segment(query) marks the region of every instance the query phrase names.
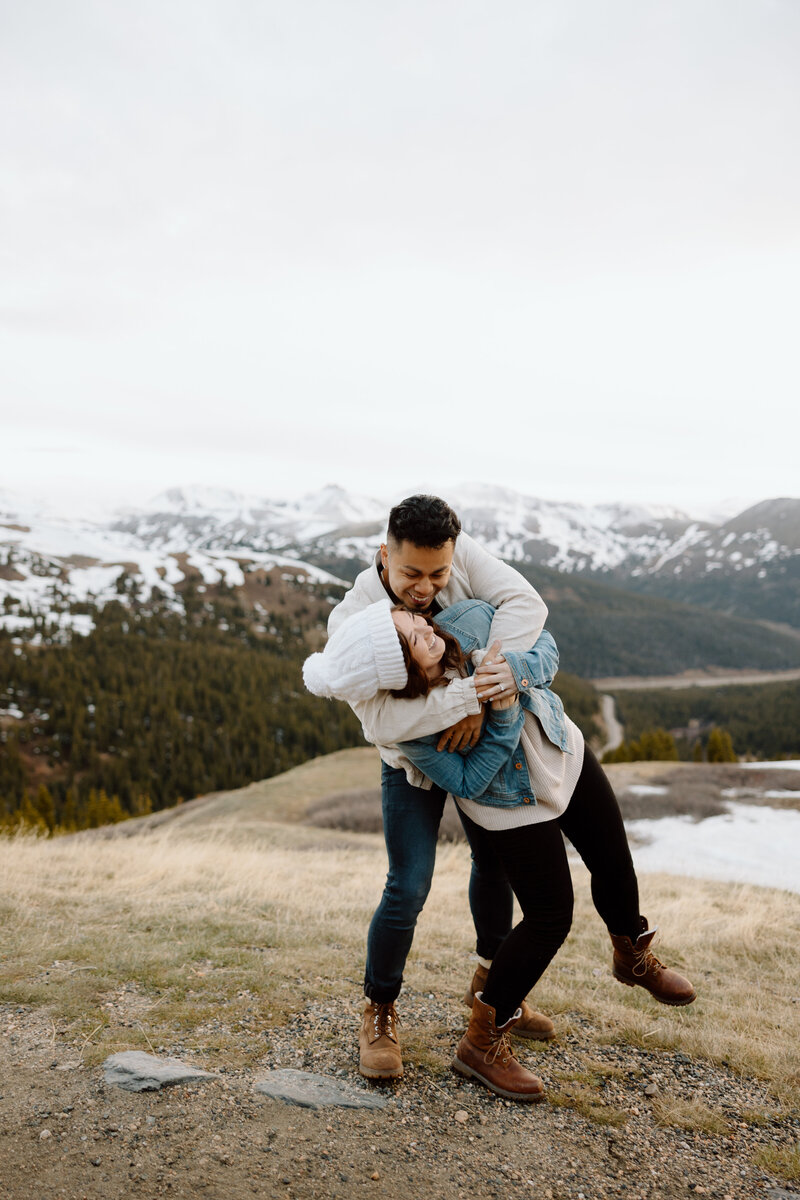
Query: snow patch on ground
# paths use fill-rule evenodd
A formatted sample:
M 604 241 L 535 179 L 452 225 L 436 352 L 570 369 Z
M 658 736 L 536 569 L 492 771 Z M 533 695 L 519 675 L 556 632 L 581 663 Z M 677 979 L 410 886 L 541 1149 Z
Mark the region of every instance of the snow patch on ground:
M 56 626 L 62 630 L 72 630 L 77 633 L 84 636 L 88 635 L 94 627 L 94 622 L 88 614 L 50 613 L 46 621 L 49 627 Z M 0 615 L 0 627 L 11 632 L 17 632 L 31 629 L 34 625 L 34 618 L 5 613 Z M 30 640 L 30 644 L 39 644 L 40 639 L 38 633 L 34 639 L 25 639 Z
M 0 628 L 13 632 L 17 632 L 21 630 L 31 628 L 34 623 L 34 617 L 24 617 L 2 612 L 0 615 Z
M 214 560 L 215 564 L 219 569 L 220 573 L 225 576 L 227 586 L 238 587 L 244 586 L 245 578 L 242 568 L 239 562 L 233 559 L 221 557 Z
M 728 800 L 726 813 L 698 821 L 690 815 L 626 821 L 636 870 L 642 873 L 657 872 L 772 887 L 800 893 L 800 811 L 737 802 L 735 798 L 741 789 L 722 789 L 721 795 Z M 800 760 L 744 762 L 738 765 L 750 769 L 800 769 Z M 799 799 L 800 792 L 776 789 L 762 792 L 765 799 Z M 633 785 L 626 790 L 636 794 L 664 793 L 667 789 L 648 785 Z
M 791 769 L 800 770 L 800 759 L 794 760 L 780 760 L 749 762 L 742 762 L 738 765 L 746 769 Z
M 628 834 L 633 842 L 632 851 L 637 872 L 657 872 L 772 887 L 800 893 L 800 812 L 731 802 L 727 813 L 700 821 L 684 816 L 637 820 L 626 823 Z
M 201 575 L 204 583 L 212 585 L 218 583 L 221 577 L 220 572 L 217 567 L 208 556 L 197 553 L 187 555 L 187 565 L 197 570 Z
M 73 614 L 65 613 L 59 615 L 59 623 L 62 628 L 70 628 L 76 633 L 82 636 L 87 636 L 94 628 L 94 622 L 89 614 Z

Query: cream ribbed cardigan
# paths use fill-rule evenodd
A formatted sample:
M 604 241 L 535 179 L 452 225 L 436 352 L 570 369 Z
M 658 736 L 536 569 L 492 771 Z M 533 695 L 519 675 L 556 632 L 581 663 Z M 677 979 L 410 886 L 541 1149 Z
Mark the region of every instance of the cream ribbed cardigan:
M 584 738 L 577 726 L 566 716 L 568 751 L 564 752 L 546 737 L 538 720 L 532 713 L 526 712 L 520 744 L 523 750 L 536 803 L 504 807 L 456 797 L 456 803 L 474 823 L 488 830 L 501 830 L 554 820 L 565 811 L 582 770 L 584 753 Z

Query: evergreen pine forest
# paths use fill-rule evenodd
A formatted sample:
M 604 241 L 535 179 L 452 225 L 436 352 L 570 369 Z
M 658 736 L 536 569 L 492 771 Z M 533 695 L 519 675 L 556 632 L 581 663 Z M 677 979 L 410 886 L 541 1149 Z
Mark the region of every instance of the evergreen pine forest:
M 233 789 L 276 774 L 316 756 L 364 743 L 359 723 L 347 705 L 311 696 L 302 685 L 302 661 L 324 638 L 325 618 L 335 597 L 305 585 L 287 604 L 271 606 L 267 626 L 243 595 L 222 585 L 211 597 L 188 585 L 178 606 L 154 590 L 147 604 L 140 601 L 121 575 L 118 600 L 105 605 L 70 605 L 65 611 L 88 613 L 95 626 L 87 636 L 65 630 L 56 610 L 50 618 L 39 615 L 25 637 L 0 627 L 0 827 L 31 826 L 50 833 L 90 828 L 155 811 L 213 791 Z M 647 758 L 730 761 L 743 752 L 755 757 L 782 757 L 794 753 L 800 717 L 800 683 L 757 688 L 757 706 L 750 688 L 693 689 L 689 692 L 628 692 L 616 697 L 628 740 L 607 761 Z M 587 738 L 599 738 L 598 694 L 587 681 L 560 671 L 554 686 Z M 697 736 L 682 736 L 676 728 L 696 722 Z
M 201 603 L 185 593 L 186 615 L 158 602 L 130 607 L 118 602 L 87 609 L 96 625 L 88 636 L 64 634 L 45 618 L 37 618 L 32 645 L 0 629 L 0 674 L 5 690 L 0 707 L 23 715 L 3 722 L 0 731 L 0 821 L 7 826 L 22 822 L 55 831 L 90 827 L 157 810 L 215 790 L 234 788 L 283 771 L 314 756 L 363 743 L 360 726 L 348 706 L 313 697 L 302 687 L 301 664 L 310 649 L 293 616 L 271 615 L 269 633 L 257 632 L 253 620 L 233 598 Z
M 777 759 L 797 757 L 800 725 L 800 681 L 789 681 L 748 686 L 729 686 L 658 690 L 620 691 L 615 694 L 618 715 L 629 738 L 640 739 L 646 733 L 660 728 L 672 730 L 679 758 L 714 761 L 731 761 L 730 752 L 751 758 Z

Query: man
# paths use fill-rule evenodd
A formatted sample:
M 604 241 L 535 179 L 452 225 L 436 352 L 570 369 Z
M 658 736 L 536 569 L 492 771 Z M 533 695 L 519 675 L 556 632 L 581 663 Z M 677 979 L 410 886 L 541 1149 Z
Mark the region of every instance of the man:
M 360 1036 L 360 1072 L 370 1078 L 398 1078 L 403 1071 L 394 1004 L 400 990 L 417 918 L 427 897 L 434 868 L 437 834 L 447 793 L 431 784 L 398 750 L 396 743 L 444 730 L 439 745 L 452 751 L 477 744 L 484 716 L 473 678 L 456 680 L 415 700 L 395 700 L 387 690 L 352 705 L 368 740 L 378 746 L 382 761 L 382 808 L 389 867 L 384 893 L 369 928 L 364 988 L 366 999 Z M 351 590 L 329 616 L 328 631 L 332 635 L 347 618 L 386 596 L 416 613 L 432 615 L 463 599 L 481 599 L 496 608 L 490 636 L 506 650 L 528 651 L 543 629 L 548 609 L 534 588 L 515 570 L 487 553 L 462 531 L 458 517 L 442 498 L 417 494 L 391 509 L 386 543 L 382 544 L 373 564 L 358 576 Z M 474 857 L 469 891 L 480 965 L 487 966 L 511 927 L 513 897 L 507 881 L 494 864 L 483 863 Z M 553 1036 L 553 1022 L 525 1006 L 514 1033 L 545 1040 Z M 505 663 L 494 666 L 496 690 L 514 685 L 510 669 Z M 475 979 L 464 997 L 471 1006 Z

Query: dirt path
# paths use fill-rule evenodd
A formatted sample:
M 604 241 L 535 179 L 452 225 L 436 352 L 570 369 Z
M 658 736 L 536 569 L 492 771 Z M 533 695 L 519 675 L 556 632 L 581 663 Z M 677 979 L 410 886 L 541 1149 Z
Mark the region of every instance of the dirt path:
M 602 694 L 600 698 L 600 713 L 606 733 L 606 741 L 599 751 L 597 756 L 601 759 L 606 752 L 616 749 L 624 739 L 624 728 L 618 719 L 614 697 L 608 694 Z

